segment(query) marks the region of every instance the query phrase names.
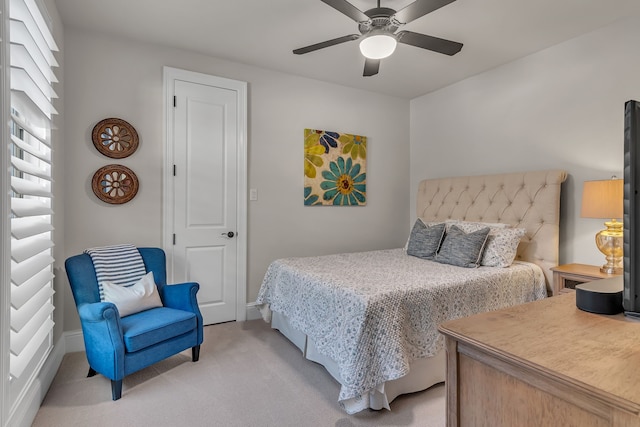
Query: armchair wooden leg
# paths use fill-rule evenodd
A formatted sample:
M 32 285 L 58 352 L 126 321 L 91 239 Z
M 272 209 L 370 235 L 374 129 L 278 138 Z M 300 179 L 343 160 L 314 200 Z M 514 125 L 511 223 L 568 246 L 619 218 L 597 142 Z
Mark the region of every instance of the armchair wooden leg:
M 197 362 L 199 360 L 200 346 L 201 345 L 197 345 L 197 346 L 192 347 L 192 360 L 193 362 Z
M 87 376 L 87 378 L 95 376 L 98 373 L 91 367 L 90 366 Z
M 112 400 L 117 400 L 121 398 L 122 390 L 122 380 L 111 380 L 112 394 Z

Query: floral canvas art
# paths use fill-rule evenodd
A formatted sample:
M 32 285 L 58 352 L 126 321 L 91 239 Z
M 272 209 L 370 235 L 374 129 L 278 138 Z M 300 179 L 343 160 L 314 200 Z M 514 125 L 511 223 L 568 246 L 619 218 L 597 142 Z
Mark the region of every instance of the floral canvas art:
M 304 177 L 304 205 L 312 205 L 358 206 L 366 205 L 366 166 L 367 140 L 366 136 L 310 129 L 304 129 L 304 150 L 305 154 Z

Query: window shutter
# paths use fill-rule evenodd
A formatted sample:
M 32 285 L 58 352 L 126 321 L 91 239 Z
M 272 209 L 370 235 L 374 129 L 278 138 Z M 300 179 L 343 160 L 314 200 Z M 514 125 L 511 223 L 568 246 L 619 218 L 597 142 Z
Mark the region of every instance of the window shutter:
M 9 370 L 11 381 L 12 395 L 17 396 L 39 370 L 52 347 L 53 280 L 52 199 L 52 169 L 51 120 L 53 114 L 57 114 L 52 102 L 57 97 L 51 85 L 57 81 L 52 69 L 58 65 L 54 57 L 57 46 L 42 14 L 35 0 L 10 0 L 9 11 L 11 114 L 11 137 L 9 142 L 11 181 L 11 268 L 10 355 Z

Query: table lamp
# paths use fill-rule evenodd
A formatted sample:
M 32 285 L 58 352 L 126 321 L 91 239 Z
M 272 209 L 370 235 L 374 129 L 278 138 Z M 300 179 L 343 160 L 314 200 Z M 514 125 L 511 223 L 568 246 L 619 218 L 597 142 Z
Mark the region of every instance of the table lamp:
M 607 262 L 600 268 L 601 272 L 609 274 L 623 274 L 623 223 L 616 219 L 623 217 L 623 179 L 614 178 L 606 180 L 585 181 L 583 189 L 581 217 L 611 219 L 605 223 L 606 229 L 599 231 L 595 237 L 597 247 L 605 256 Z

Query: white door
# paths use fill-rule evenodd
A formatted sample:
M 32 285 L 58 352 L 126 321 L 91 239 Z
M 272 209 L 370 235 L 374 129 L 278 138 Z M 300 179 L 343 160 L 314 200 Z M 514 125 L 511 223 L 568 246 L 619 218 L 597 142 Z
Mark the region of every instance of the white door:
M 236 88 L 227 88 L 214 78 L 197 81 L 182 79 L 178 76 L 168 86 L 168 90 L 173 90 L 173 104 L 167 114 L 167 120 L 172 122 L 171 133 L 167 135 L 168 147 L 172 150 L 173 166 L 170 171 L 173 203 L 170 270 L 173 283 L 193 281 L 201 284 L 197 297 L 205 325 L 234 320 L 244 320 L 245 313 L 241 309 L 247 302 L 238 300 L 239 286 L 246 286 L 239 281 L 239 236 L 244 230 L 240 230 L 238 210 L 239 190 L 239 142 L 244 136 L 242 127 L 243 119 L 238 107 L 242 100 Z

